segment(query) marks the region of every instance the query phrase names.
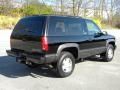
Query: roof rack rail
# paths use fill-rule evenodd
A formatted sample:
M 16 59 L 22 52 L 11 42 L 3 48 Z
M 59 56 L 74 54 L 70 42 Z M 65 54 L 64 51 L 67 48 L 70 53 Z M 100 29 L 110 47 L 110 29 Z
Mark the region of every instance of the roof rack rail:
M 34 16 L 45 16 L 43 15 L 48 16 L 59 16 L 68 17 L 72 17 L 81 18 L 83 17 L 78 16 L 66 15 L 54 14 L 40 14 L 36 15 L 31 15 Z

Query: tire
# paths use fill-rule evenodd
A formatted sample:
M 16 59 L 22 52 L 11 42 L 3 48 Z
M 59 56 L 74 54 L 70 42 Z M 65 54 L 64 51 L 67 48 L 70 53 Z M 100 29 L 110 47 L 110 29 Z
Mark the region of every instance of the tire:
M 109 44 L 105 53 L 102 53 L 100 56 L 102 57 L 103 61 L 108 62 L 112 61 L 112 60 L 114 56 L 114 49 L 113 45 Z
M 75 59 L 71 53 L 67 52 L 63 51 L 65 52 L 61 52 L 61 53 L 58 60 L 57 65 L 56 69 L 57 67 L 57 74 L 61 77 L 66 77 L 70 75 L 71 75 L 74 70 L 75 64 Z

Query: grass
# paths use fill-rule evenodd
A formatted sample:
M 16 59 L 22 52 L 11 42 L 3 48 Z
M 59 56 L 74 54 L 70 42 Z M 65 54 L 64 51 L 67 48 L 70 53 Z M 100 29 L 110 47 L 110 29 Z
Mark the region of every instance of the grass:
M 9 29 L 13 28 L 16 23 L 17 23 L 20 18 L 21 17 L 13 17 L 0 15 L 0 29 Z

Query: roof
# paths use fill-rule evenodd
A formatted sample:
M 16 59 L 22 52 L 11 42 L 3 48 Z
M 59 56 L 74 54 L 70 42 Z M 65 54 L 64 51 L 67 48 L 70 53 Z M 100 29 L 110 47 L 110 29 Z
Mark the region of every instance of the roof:
M 76 16 L 64 15 L 60 15 L 48 14 L 40 14 L 42 15 L 37 15 L 27 16 L 29 17 L 33 17 L 37 16 L 35 17 L 40 16 L 47 16 L 60 17 L 64 17 L 77 18 L 81 18 L 83 17 Z

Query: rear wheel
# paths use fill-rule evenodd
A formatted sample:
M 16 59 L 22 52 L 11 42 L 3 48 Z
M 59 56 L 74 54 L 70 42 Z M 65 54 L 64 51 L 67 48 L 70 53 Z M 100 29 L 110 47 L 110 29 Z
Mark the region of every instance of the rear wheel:
M 57 63 L 57 71 L 59 76 L 62 77 L 66 77 L 72 74 L 73 71 L 75 66 L 75 60 L 72 54 L 68 52 L 61 52 L 61 54 Z
M 104 61 L 109 62 L 113 59 L 114 55 L 114 49 L 113 45 L 109 44 L 105 53 L 103 53 L 100 55 Z

